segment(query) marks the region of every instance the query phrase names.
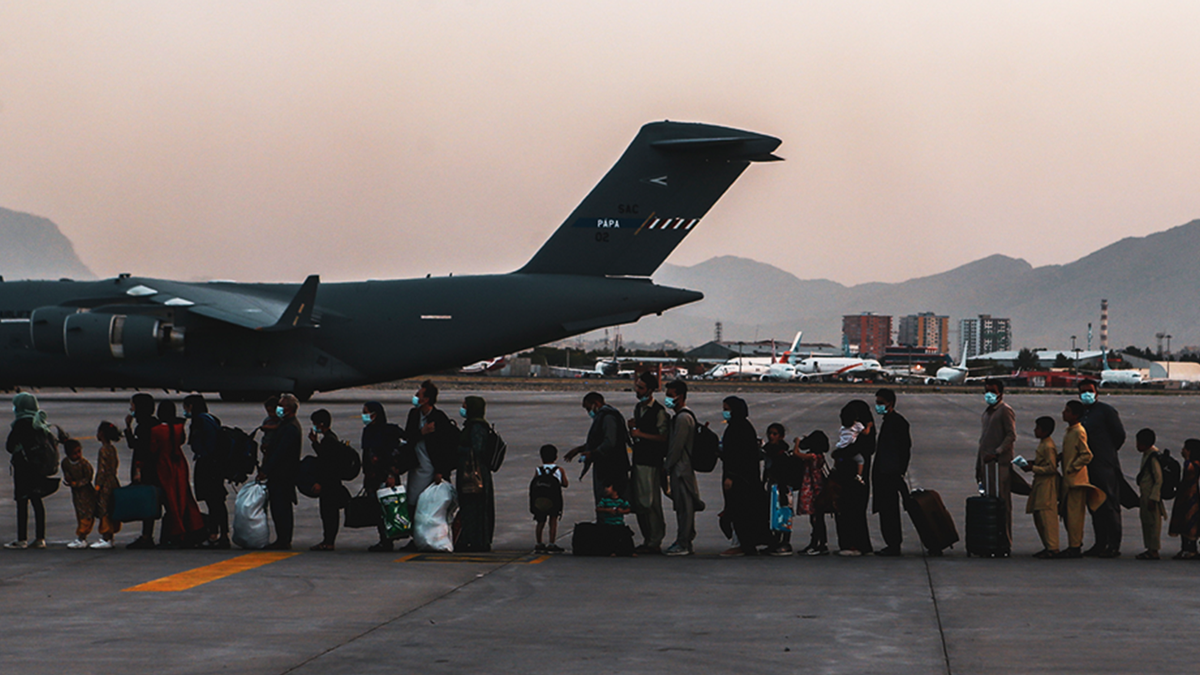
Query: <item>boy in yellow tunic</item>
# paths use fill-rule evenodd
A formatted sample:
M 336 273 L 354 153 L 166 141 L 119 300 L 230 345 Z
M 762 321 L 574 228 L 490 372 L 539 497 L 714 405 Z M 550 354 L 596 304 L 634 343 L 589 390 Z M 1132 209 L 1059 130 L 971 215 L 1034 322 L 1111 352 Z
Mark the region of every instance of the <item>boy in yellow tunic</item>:
M 1144 552 L 1135 557 L 1140 560 L 1159 560 L 1162 522 L 1166 515 L 1165 509 L 1162 503 L 1161 492 L 1164 480 L 1158 450 L 1155 446 L 1156 438 L 1155 431 L 1145 427 L 1136 434 L 1136 448 L 1143 455 L 1137 479 L 1140 497 L 1139 512 L 1145 548 Z
M 1080 422 L 1086 408 L 1080 400 L 1068 400 L 1061 415 L 1068 427 L 1064 435 L 1061 458 L 1063 475 L 1061 497 L 1064 504 L 1064 511 L 1069 547 L 1057 555 L 1061 558 L 1082 558 L 1082 548 L 1083 530 L 1086 510 L 1096 508 L 1105 501 L 1106 495 L 1102 490 L 1090 484 L 1087 467 L 1093 456 L 1087 444 L 1087 434 Z
M 1052 417 L 1042 416 L 1035 421 L 1034 436 L 1040 440 L 1033 463 L 1020 466 L 1023 470 L 1034 474 L 1032 485 L 1025 512 L 1033 515 L 1036 527 L 1044 549 L 1033 556 L 1042 559 L 1052 558 L 1059 552 L 1059 525 L 1058 520 L 1060 480 L 1058 469 L 1058 455 L 1057 448 L 1051 436 L 1055 428 L 1055 421 Z

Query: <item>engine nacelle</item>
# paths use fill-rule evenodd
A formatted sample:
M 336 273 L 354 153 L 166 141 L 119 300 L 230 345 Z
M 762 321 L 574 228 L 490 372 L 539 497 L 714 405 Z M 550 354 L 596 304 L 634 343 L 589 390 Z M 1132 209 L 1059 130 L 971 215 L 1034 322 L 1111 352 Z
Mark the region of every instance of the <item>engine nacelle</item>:
M 150 315 L 130 315 L 95 312 L 63 307 L 45 307 L 34 310 L 31 317 L 31 337 L 35 348 L 43 352 L 63 354 L 73 359 L 93 361 L 108 360 L 145 360 L 159 357 L 169 351 L 183 351 L 183 330 Z

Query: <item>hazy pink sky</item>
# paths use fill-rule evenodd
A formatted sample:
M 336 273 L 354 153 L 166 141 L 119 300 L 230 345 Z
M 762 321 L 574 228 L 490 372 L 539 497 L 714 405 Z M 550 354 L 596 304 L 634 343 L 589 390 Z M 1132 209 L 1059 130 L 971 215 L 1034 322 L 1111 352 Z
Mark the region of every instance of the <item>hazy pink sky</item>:
M 729 125 L 779 136 L 786 162 L 752 167 L 669 260 L 688 265 L 722 253 L 756 258 L 808 278 L 894 281 L 939 272 L 996 252 L 1037 264 L 1068 262 L 1120 238 L 1147 234 L 1200 218 L 1200 2 L 709 2 L 292 2 L 11 2 L 0 4 L 0 206 L 46 216 L 59 224 L 97 274 L 297 281 L 314 271 L 329 280 L 511 271 L 526 261 L 618 157 L 642 123 L 665 118 Z

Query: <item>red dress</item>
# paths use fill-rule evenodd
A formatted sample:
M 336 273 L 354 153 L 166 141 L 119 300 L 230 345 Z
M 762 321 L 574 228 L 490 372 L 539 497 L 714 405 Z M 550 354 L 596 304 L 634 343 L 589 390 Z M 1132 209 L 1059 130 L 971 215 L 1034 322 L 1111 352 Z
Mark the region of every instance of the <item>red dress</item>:
M 178 423 L 172 426 L 164 423 L 153 427 L 151 431 L 151 450 L 156 460 L 158 481 L 163 491 L 164 513 L 162 531 L 164 536 L 174 538 L 204 530 L 204 520 L 192 492 L 188 464 L 182 449 L 184 434 L 184 424 Z

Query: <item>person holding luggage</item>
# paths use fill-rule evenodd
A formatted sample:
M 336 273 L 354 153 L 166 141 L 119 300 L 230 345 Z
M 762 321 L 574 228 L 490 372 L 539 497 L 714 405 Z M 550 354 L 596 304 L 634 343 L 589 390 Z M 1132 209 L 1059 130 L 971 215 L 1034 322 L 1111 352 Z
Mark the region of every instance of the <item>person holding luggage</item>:
M 101 443 L 96 466 L 95 485 L 97 493 L 97 514 L 100 520 L 99 529 L 100 539 L 89 547 L 93 549 L 112 549 L 115 535 L 121 528 L 121 522 L 112 518 L 113 491 L 120 486 L 118 475 L 119 458 L 115 443 L 123 437 L 120 431 L 113 423 L 105 421 L 98 426 L 96 437 Z
M 1180 483 L 1173 504 L 1168 531 L 1169 536 L 1179 536 L 1181 540 L 1181 549 L 1173 558 L 1177 560 L 1187 560 L 1198 559 L 1197 548 L 1197 539 L 1200 534 L 1200 439 L 1191 438 L 1185 441 L 1180 455 L 1183 459 Z
M 271 517 L 275 527 L 276 540 L 265 547 L 269 550 L 290 550 L 294 526 L 294 506 L 297 502 L 296 481 L 302 447 L 303 431 L 297 416 L 299 401 L 292 393 L 280 394 L 275 414 L 280 423 L 271 436 L 270 448 L 259 471 L 258 481 L 266 481 Z
M 221 430 L 220 422 L 209 412 L 206 400 L 199 393 L 185 396 L 183 403 L 184 418 L 191 421 L 187 440 L 193 453 L 193 482 L 196 499 L 205 503 L 208 510 L 207 519 L 208 538 L 200 547 L 225 550 L 231 548 L 229 536 L 229 518 L 226 502 L 227 491 L 225 487 L 222 460 L 218 446 Z
M 670 418 L 664 406 L 654 399 L 654 393 L 659 387 L 659 379 L 654 373 L 646 371 L 639 376 L 633 388 L 638 399 L 632 418 L 627 421 L 632 445 L 631 500 L 639 528 L 643 537 L 643 543 L 636 547 L 636 552 L 642 554 L 660 554 L 666 530 L 662 501 L 663 465 L 665 458 L 670 427 Z
M 413 407 L 409 411 L 404 429 L 403 437 L 411 451 L 405 453 L 415 460 L 415 465 L 409 468 L 406 483 L 408 504 L 414 524 L 416 508 L 424 490 L 434 483 L 449 477 L 454 468 L 456 460 L 455 452 L 459 436 L 457 427 L 444 412 L 436 407 L 439 391 L 436 385 L 430 380 L 424 380 L 412 398 Z
M 1106 501 L 1106 494 L 1089 482 L 1089 466 L 1093 458 L 1088 442 L 1088 434 L 1080 422 L 1085 412 L 1085 405 L 1077 400 L 1068 400 L 1061 416 L 1068 427 L 1064 435 L 1061 458 L 1063 475 L 1062 486 L 1062 497 L 1064 517 L 1068 538 L 1068 548 L 1060 552 L 1057 557 L 1072 559 L 1083 558 L 1082 545 L 1085 514 L 1088 509 L 1095 509 Z
M 1143 455 L 1137 479 L 1139 490 L 1139 515 L 1142 528 L 1145 551 L 1134 557 L 1139 560 L 1160 560 L 1161 534 L 1162 521 L 1166 514 L 1162 503 L 1163 473 L 1158 449 L 1155 447 L 1156 435 L 1152 429 L 1142 428 L 1135 436 L 1137 450 Z
M 815 430 L 806 436 L 794 440 L 793 455 L 804 464 L 803 476 L 796 491 L 795 510 L 797 515 L 808 514 L 810 518 L 811 534 L 809 545 L 800 552 L 810 556 L 829 555 L 825 517 L 826 513 L 835 513 L 834 505 L 826 492 L 827 461 L 825 456 L 829 449 L 829 440 L 825 433 L 819 430 Z
M 459 414 L 465 419 L 457 446 L 456 488 L 461 526 L 455 545 L 456 551 L 469 552 L 490 552 L 495 526 L 494 488 L 491 467 L 491 447 L 489 440 L 492 428 L 485 417 L 486 403 L 482 397 L 466 396 Z
M 540 447 L 539 453 L 542 464 L 537 468 L 529 489 L 530 509 L 536 523 L 536 541 L 535 552 L 563 553 L 563 549 L 556 544 L 558 523 L 561 518 L 563 509 L 562 490 L 568 487 L 569 481 L 565 471 L 556 464 L 558 448 L 550 443 Z M 549 545 L 543 543 L 543 533 L 549 521 Z
M 341 518 L 341 510 L 349 503 L 350 495 L 342 483 L 341 474 L 345 453 L 354 451 L 345 444 L 341 442 L 331 427 L 332 417 L 328 410 L 321 408 L 313 412 L 310 416 L 312 427 L 307 435 L 317 459 L 317 471 L 314 489 L 317 493 L 323 533 L 322 541 L 309 549 L 313 551 L 334 551 Z
M 792 456 L 791 449 L 785 440 L 787 430 L 781 423 L 772 423 L 767 428 L 767 441 L 763 446 L 763 480 L 769 497 L 774 486 L 779 502 L 779 507 L 790 507 L 792 500 L 791 487 L 792 483 L 800 484 L 801 480 L 797 475 L 796 467 L 801 464 L 800 460 Z M 790 556 L 793 552 L 791 541 L 791 529 L 771 532 L 772 538 L 767 553 L 774 556 Z M 793 513 L 799 515 L 799 505 L 794 508 Z
M 1089 467 L 1091 482 L 1106 494 L 1107 498 L 1101 506 L 1092 513 L 1092 522 L 1095 535 L 1095 545 L 1084 552 L 1085 556 L 1112 558 L 1119 556 L 1122 536 L 1120 494 L 1123 476 L 1118 453 L 1127 436 L 1117 410 L 1109 404 L 1097 400 L 1096 381 L 1084 380 L 1078 386 L 1080 400 L 1084 406 L 1081 422 L 1086 433 L 1089 447 L 1094 458 Z
M 664 404 L 667 409 L 674 411 L 666 458 L 664 464 L 664 471 L 668 477 L 670 494 L 677 519 L 677 534 L 675 542 L 663 552 L 669 556 L 685 556 L 693 554 L 693 541 L 695 537 L 695 513 L 704 509 L 691 461 L 696 436 L 696 419 L 691 410 L 686 407 L 687 393 L 687 384 L 680 379 L 667 384 Z
M 831 455 L 835 461 L 832 475 L 841 487 L 835 520 L 838 537 L 839 555 L 855 557 L 871 553 L 873 549 L 867 522 L 867 511 L 870 492 L 869 480 L 871 458 L 875 452 L 876 436 L 874 420 L 870 408 L 864 400 L 855 399 L 846 404 L 839 413 L 844 428 L 849 424 L 862 427 L 852 443 L 843 447 L 835 448 Z
M 362 420 L 364 425 L 361 437 L 363 484 L 363 491 L 373 499 L 378 489 L 384 486 L 395 487 L 401 474 L 412 467 L 400 463 L 398 453 L 404 433 L 398 425 L 389 422 L 383 405 L 375 400 L 364 404 L 362 410 Z M 381 522 L 377 527 L 379 535 L 379 541 L 368 548 L 369 552 L 390 552 L 394 550 L 394 540 L 388 536 L 386 525 Z
M 1033 515 L 1035 525 L 1043 546 L 1042 550 L 1034 554 L 1034 558 L 1045 559 L 1053 558 L 1059 552 L 1059 496 L 1061 479 L 1058 467 L 1058 452 L 1052 437 L 1055 427 L 1054 419 L 1044 415 L 1035 421 L 1034 435 L 1039 440 L 1033 464 L 1021 465 L 1022 470 L 1033 474 L 1033 480 L 1026 507 L 1026 513 Z
M 138 393 L 132 396 L 130 402 L 130 411 L 125 420 L 124 436 L 128 447 L 132 451 L 130 480 L 133 485 L 141 485 L 158 486 L 158 476 L 155 458 L 151 445 L 151 430 L 159 424 L 155 416 L 155 400 L 150 394 Z M 152 549 L 156 547 L 153 536 L 155 519 L 142 520 L 141 535 L 132 542 L 126 545 L 126 549 Z
M 905 478 L 911 455 L 912 444 L 909 423 L 895 408 L 897 398 L 893 389 L 881 388 L 876 392 L 875 411 L 881 418 L 873 467 L 873 511 L 879 514 L 880 528 L 885 544 L 884 548 L 876 551 L 876 555 L 888 557 L 901 555 L 902 532 L 901 509 L 901 500 L 908 493 Z
M 1001 556 L 1007 556 L 1012 544 L 1012 514 L 1010 470 L 1016 437 L 1015 424 L 1015 412 L 1004 400 L 1004 382 L 995 378 L 986 380 L 984 396 L 986 407 L 981 417 L 981 433 L 978 446 L 975 475 L 977 482 L 984 488 L 986 495 L 1000 498 L 1003 503 L 1001 510 L 1001 542 L 1004 549 Z M 985 473 L 995 471 L 993 480 L 985 480 Z
M 23 392 L 13 397 L 14 417 L 6 443 L 6 448 L 12 457 L 10 461 L 14 485 L 13 491 L 17 506 L 17 539 L 5 545 L 8 549 L 45 548 L 45 511 L 42 498 L 45 494 L 45 474 L 27 460 L 27 452 L 32 452 L 36 448 L 54 444 L 54 435 L 48 426 L 46 413 L 40 409 L 36 398 L 31 394 Z M 32 505 L 35 523 L 35 540 L 28 542 L 28 512 Z

